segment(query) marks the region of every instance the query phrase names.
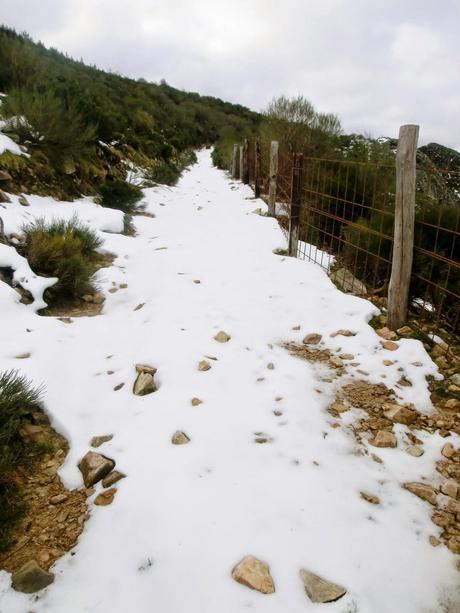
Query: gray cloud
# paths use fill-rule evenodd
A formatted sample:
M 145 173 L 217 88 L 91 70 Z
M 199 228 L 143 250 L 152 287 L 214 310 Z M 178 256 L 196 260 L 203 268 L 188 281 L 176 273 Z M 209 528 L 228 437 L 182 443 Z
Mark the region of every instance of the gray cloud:
M 422 142 L 436 141 L 460 149 L 460 129 L 457 116 L 460 108 L 460 45 L 457 32 L 460 21 L 460 3 L 456 0 L 404 0 L 237 0 L 30 0 L 2 0 L 1 20 L 6 24 L 29 32 L 33 37 L 85 61 L 133 77 L 157 81 L 163 78 L 176 87 L 217 96 L 261 110 L 275 94 L 306 95 L 319 110 L 338 113 L 347 132 L 356 131 L 372 134 L 396 136 L 400 124 L 420 123 Z

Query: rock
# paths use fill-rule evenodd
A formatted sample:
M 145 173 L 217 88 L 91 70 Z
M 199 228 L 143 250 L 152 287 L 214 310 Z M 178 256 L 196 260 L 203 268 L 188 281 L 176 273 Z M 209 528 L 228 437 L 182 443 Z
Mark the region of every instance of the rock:
M 118 384 L 117 385 L 113 387 L 114 391 L 118 391 L 123 388 L 125 384 L 124 383 L 124 382 Z
M 393 422 L 402 424 L 409 425 L 415 422 L 417 418 L 417 412 L 413 409 L 395 404 L 391 403 L 386 403 L 383 405 L 384 411 L 384 415 Z
M 454 455 L 455 451 L 453 446 L 452 443 L 448 442 L 442 447 L 441 454 L 445 457 L 449 459 Z
M 116 488 L 111 488 L 99 493 L 94 500 L 94 504 L 98 506 L 106 506 L 110 505 L 113 501 L 117 490 Z
M 28 424 L 24 424 L 21 428 L 19 433 L 23 441 L 27 443 L 42 444 L 46 442 L 46 434 L 42 427 L 38 425 Z
M 270 594 L 275 592 L 274 584 L 270 574 L 268 564 L 252 556 L 246 556 L 232 569 L 232 578 L 239 583 L 264 594 Z
M 356 333 L 346 329 L 340 329 L 335 332 L 330 334 L 330 337 L 333 338 L 340 335 L 341 336 L 349 337 L 357 335 L 356 334 Z
M 366 286 L 351 273 L 348 269 L 344 268 L 339 268 L 331 273 L 330 276 L 331 280 L 341 289 L 346 292 L 351 292 L 358 295 L 367 295 L 367 290 Z
M 336 601 L 346 594 L 346 589 L 339 585 L 327 581 L 315 574 L 303 569 L 301 569 L 299 574 L 304 586 L 306 592 L 310 600 L 314 603 L 327 603 Z
M 368 442 L 375 447 L 386 448 L 395 448 L 397 445 L 397 440 L 395 434 L 391 432 L 383 430 L 380 430 L 375 433 L 374 438 Z
M 137 311 L 143 308 L 145 304 L 146 303 L 140 303 L 132 310 Z
M 215 340 L 220 343 L 224 343 L 228 342 L 231 338 L 225 331 L 221 330 L 214 336 L 214 340 Z
M 68 499 L 68 495 L 64 493 L 61 493 L 51 497 L 49 502 L 54 505 L 56 505 L 60 504 L 64 502 Z
M 388 340 L 386 341 L 381 341 L 381 344 L 384 349 L 391 351 L 396 351 L 399 347 L 399 345 L 392 341 Z
M 454 398 L 450 398 L 452 399 L 447 400 L 444 405 L 447 409 L 453 410 L 460 409 L 460 400 Z
M 127 476 L 123 473 L 115 470 L 111 472 L 102 480 L 102 487 L 107 488 L 113 485 L 117 482 L 126 477 Z
M 113 436 L 114 435 L 111 434 L 107 435 L 93 436 L 89 444 L 93 447 L 96 448 L 100 446 L 104 443 L 109 441 L 112 440 Z
M 275 368 L 274 364 L 270 362 L 270 363 L 267 364 L 267 369 L 272 370 L 276 369 Z
M 394 364 L 394 361 L 390 360 L 383 360 L 383 364 L 386 366 L 390 366 Z
M 303 339 L 303 344 L 309 344 L 314 345 L 318 344 L 321 340 L 323 335 L 315 333 L 311 333 L 306 335 Z
M 30 560 L 18 570 L 12 574 L 12 586 L 17 591 L 30 594 L 45 588 L 54 581 L 54 574 L 48 572 L 41 568 L 35 560 Z
M 22 353 L 15 356 L 15 359 L 27 359 L 31 357 L 31 353 L 29 352 L 24 352 L 26 353 Z
M 191 401 L 192 406 L 197 406 L 201 404 L 202 404 L 203 401 L 198 398 L 194 397 Z
M 136 364 L 135 366 L 136 372 L 141 373 L 145 373 L 149 374 L 153 376 L 156 374 L 157 370 L 156 368 L 149 365 L 143 364 Z
M 6 193 L 1 190 L 0 191 L 0 203 L 10 203 L 11 201 L 9 197 L 8 197 Z
M 136 395 L 143 396 L 155 392 L 157 388 L 155 384 L 153 375 L 149 373 L 140 371 L 134 383 L 133 389 L 133 393 Z
M 190 442 L 190 439 L 184 432 L 180 431 L 176 431 L 173 435 L 171 439 L 172 444 L 179 445 L 186 444 Z
M 445 482 L 441 485 L 440 490 L 443 494 L 452 498 L 455 500 L 460 500 L 460 484 L 452 480 L 450 480 Z
M 85 486 L 86 488 L 90 487 L 105 477 L 115 466 L 115 461 L 100 454 L 95 452 L 89 451 L 81 460 L 78 466 L 82 474 Z
M 126 283 L 120 283 L 119 288 L 122 289 L 126 289 L 128 286 L 128 284 Z
M 18 199 L 18 203 L 22 206 L 23 206 L 27 207 L 31 205 L 30 204 L 26 197 L 23 195 L 21 195 Z
M 460 373 L 454 373 L 449 379 L 453 385 L 460 386 Z
M 340 358 L 336 356 L 333 356 L 329 358 L 329 362 L 331 366 L 332 366 L 335 368 L 339 368 L 343 366 L 343 363 L 341 359 Z
M 397 334 L 391 330 L 387 327 L 382 327 L 384 328 L 377 329 L 376 332 L 378 335 L 387 340 L 392 340 L 396 338 L 397 338 Z
M 415 457 L 419 457 L 423 455 L 425 453 L 424 452 L 423 448 L 417 445 L 412 445 L 407 448 L 407 453 Z
M 0 181 L 10 181 L 12 180 L 12 176 L 11 175 L 8 171 L 2 170 L 0 170 Z
M 429 485 L 421 483 L 414 482 L 412 483 L 406 483 L 402 486 L 415 495 L 433 505 L 436 505 L 437 499 L 437 491 Z
M 460 393 L 460 387 L 457 385 L 452 384 L 448 386 L 448 391 L 455 394 Z
M 301 329 L 301 326 L 299 325 L 295 325 L 297 326 L 293 326 L 291 329 L 294 331 L 297 331 Z
M 440 545 L 440 541 L 435 537 L 434 536 L 430 536 L 429 538 L 429 542 L 432 546 L 436 547 Z
M 397 334 L 399 334 L 401 336 L 408 336 L 412 334 L 413 332 L 412 328 L 406 325 L 398 329 L 397 330 Z
M 450 551 L 455 554 L 460 554 L 460 537 L 454 536 L 452 536 L 447 542 L 447 546 Z
M 366 493 L 361 491 L 360 494 L 361 498 L 370 503 L 376 505 L 380 504 L 380 500 L 377 496 Z
M 194 278 L 193 283 L 198 284 L 202 283 L 201 282 L 199 279 L 195 279 Z
M 210 369 L 211 367 L 211 365 L 205 360 L 203 360 L 199 362 L 198 369 L 200 371 L 206 371 Z

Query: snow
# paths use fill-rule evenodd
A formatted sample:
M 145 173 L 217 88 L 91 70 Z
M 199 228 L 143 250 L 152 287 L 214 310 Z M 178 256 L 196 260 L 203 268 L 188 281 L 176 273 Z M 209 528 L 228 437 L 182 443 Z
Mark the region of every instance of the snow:
M 2 120 L 0 120 L 0 155 L 6 151 L 9 151 L 14 154 L 19 155 L 24 155 L 28 156 L 29 155 L 22 151 L 18 144 L 5 134 L 2 131 L 6 123 Z
M 325 251 L 320 249 L 314 245 L 303 241 L 299 241 L 298 248 L 297 257 L 301 259 L 305 259 L 311 262 L 318 264 L 322 267 L 329 272 L 330 268 L 334 265 L 335 261 L 335 257 Z
M 146 209 L 156 217 L 135 217 L 136 238 L 113 233 L 121 228 L 118 212 L 99 208 L 87 199 L 71 204 L 31 196 L 31 208 L 19 210 L 16 201 L 1 212 L 9 232 L 18 230 L 26 217 L 68 215 L 76 211 L 105 237 L 104 248 L 118 255 L 113 265 L 96 273 L 106 299 L 101 316 L 74 319 L 72 324 L 40 316 L 0 296 L 2 307 L 1 371 L 19 366 L 13 356 L 29 351 L 32 358 L 21 361 L 21 371 L 37 384 L 46 383 L 45 403 L 55 426 L 70 439 L 70 452 L 60 474 L 69 487 L 82 487 L 77 461 L 88 451 L 91 436 L 112 433 L 115 437 L 100 448 L 126 474 L 110 507 L 91 506 L 91 516 L 76 547 L 53 567 L 57 580 L 36 598 L 13 592 L 7 572 L 0 573 L 0 612 L 5 613 L 127 613 L 235 613 L 249 610 L 264 613 L 301 613 L 323 609 L 335 613 L 434 613 L 440 611 L 440 599 L 459 598 L 455 557 L 444 547 L 432 548 L 427 537 L 440 531 L 430 520 L 431 506 L 401 488 L 401 482 L 434 475 L 433 465 L 447 439 L 423 434 L 425 454 L 417 459 L 404 452 L 403 426 L 398 427 L 399 448 L 377 450 L 383 465 L 356 454 L 357 444 L 347 428 L 330 428 L 327 410 L 338 382 L 326 383 L 326 368 L 294 358 L 280 345 L 285 341 L 300 341 L 306 333 L 321 332 L 328 349 L 354 354 L 371 381 L 387 383 L 403 401 L 415 401 L 419 410 L 431 411 L 425 375 L 438 373 L 420 341 L 402 339 L 396 352 L 385 351 L 368 321 L 378 310 L 368 301 L 340 292 L 316 264 L 273 254 L 286 243 L 276 220 L 251 213 L 256 206 L 249 188 L 233 182 L 211 165 L 210 152 L 204 150 L 176 187 L 145 189 Z M 249 553 L 269 563 L 277 591 L 264 596 L 232 581 L 231 567 Z M 302 566 L 348 588 L 347 596 L 322 608 L 308 601 L 297 573 Z M 143 398 L 131 394 L 138 361 L 156 366 L 159 391 Z M 169 441 L 176 430 L 186 431 L 192 442 L 176 447 Z M 382 504 L 373 507 L 359 497 L 361 490 L 380 496 Z M 400 366 L 413 382 L 412 388 L 396 388 Z M 214 356 L 209 372 L 198 372 L 196 364 L 207 356 Z M 221 328 L 232 336 L 229 342 L 221 345 L 212 339 Z M 272 443 L 254 444 L 254 432 L 266 432 Z M 357 335 L 329 337 L 338 327 L 353 330 Z M 112 283 L 128 283 L 128 288 L 109 294 Z M 194 395 L 204 401 L 197 408 L 190 405 Z M 392 367 L 382 366 L 385 358 L 397 360 Z M 350 368 L 349 380 L 363 377 Z M 112 389 L 122 381 L 126 384 L 119 392 Z

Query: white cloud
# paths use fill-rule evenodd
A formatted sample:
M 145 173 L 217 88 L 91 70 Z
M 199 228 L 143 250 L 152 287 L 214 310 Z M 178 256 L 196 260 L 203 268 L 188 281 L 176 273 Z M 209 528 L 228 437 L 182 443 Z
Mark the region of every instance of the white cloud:
M 396 136 L 401 123 L 420 123 L 422 142 L 435 141 L 460 149 L 460 123 L 457 116 L 460 105 L 460 47 L 457 32 L 460 21 L 460 1 L 444 0 L 442 4 L 432 0 L 290 0 L 104 0 L 2 0 L 2 20 L 6 23 L 87 62 L 131 76 L 157 81 L 163 78 L 176 87 L 217 96 L 261 110 L 275 94 L 305 94 L 320 110 L 338 113 L 346 130 Z

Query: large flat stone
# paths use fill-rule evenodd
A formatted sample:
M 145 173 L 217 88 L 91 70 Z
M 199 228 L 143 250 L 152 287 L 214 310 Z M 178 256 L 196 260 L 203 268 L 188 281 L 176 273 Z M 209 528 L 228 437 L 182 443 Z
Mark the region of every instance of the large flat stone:
M 324 603 L 333 602 L 344 596 L 346 593 L 346 589 L 339 585 L 330 582 L 311 572 L 304 569 L 301 569 L 299 573 L 307 595 L 313 603 Z

